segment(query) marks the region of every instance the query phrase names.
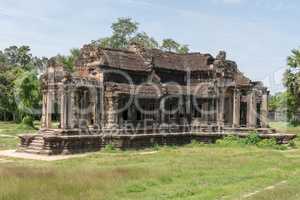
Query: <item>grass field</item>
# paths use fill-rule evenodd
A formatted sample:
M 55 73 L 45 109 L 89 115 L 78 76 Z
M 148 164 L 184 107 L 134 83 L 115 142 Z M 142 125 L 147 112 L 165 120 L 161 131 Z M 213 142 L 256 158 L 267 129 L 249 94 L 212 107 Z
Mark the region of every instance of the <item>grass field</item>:
M 157 149 L 149 149 L 147 154 L 145 151 L 105 152 L 95 153 L 85 157 L 53 162 L 23 160 L 0 157 L 0 199 L 45 200 L 49 199 L 72 200 L 79 199 L 111 200 L 129 199 L 127 200 L 144 199 L 148 200 L 163 199 L 227 200 L 247 199 L 252 200 L 300 200 L 300 149 L 281 151 L 269 149 L 262 149 L 255 147 L 224 147 L 216 145 L 208 145 L 194 144 L 183 147 L 164 147 Z M 0 130 L 4 129 L 0 123 Z M 10 124 L 7 128 L 14 125 Z

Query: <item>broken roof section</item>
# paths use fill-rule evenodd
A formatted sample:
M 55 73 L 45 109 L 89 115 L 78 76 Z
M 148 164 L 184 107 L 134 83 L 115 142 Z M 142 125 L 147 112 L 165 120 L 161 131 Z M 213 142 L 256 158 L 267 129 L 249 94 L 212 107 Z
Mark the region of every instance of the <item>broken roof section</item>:
M 117 49 L 101 48 L 90 45 L 85 45 L 82 49 L 80 58 L 78 62 L 77 61 L 77 66 L 104 66 L 119 69 L 134 71 L 142 71 L 146 72 L 151 71 L 152 68 L 181 71 L 196 71 L 211 70 L 214 59 L 210 54 L 193 53 L 181 54 L 169 52 L 165 52 L 157 49 L 146 50 L 144 49 L 140 51 L 132 51 L 121 49 Z

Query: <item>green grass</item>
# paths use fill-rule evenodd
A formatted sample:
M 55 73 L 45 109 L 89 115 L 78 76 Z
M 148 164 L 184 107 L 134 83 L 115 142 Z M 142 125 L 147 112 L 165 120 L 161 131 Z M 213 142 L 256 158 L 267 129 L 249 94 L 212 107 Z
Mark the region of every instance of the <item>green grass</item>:
M 36 161 L 6 158 L 0 158 L 0 199 L 45 200 L 51 199 L 70 200 L 80 199 L 91 200 L 136 200 L 144 199 L 149 200 L 164 199 L 179 200 L 183 199 L 196 200 L 213 200 L 217 199 L 232 200 L 242 199 L 253 200 L 295 200 L 300 199 L 300 149 L 285 151 L 280 151 L 272 149 L 263 149 L 252 146 L 230 146 L 198 144 L 194 143 L 183 147 L 158 147 L 149 150 L 157 152 L 152 154 L 140 154 L 140 151 L 112 151 L 100 152 L 84 157 L 52 162 Z M 9 130 L 13 125 L 6 125 Z M 4 129 L 0 124 L 0 130 Z
M 0 163 L 0 199 L 20 199 L 24 200 L 45 199 L 60 199 L 64 200 L 79 199 L 126 199 L 130 200 L 139 199 L 193 199 L 197 200 L 234 199 L 240 199 L 247 194 L 260 191 L 248 199 L 261 200 L 265 199 L 280 200 L 291 200 L 300 199 L 300 182 L 299 178 L 300 174 L 300 151 L 296 150 L 291 153 L 283 151 L 268 150 L 255 148 L 222 147 L 211 145 L 191 146 L 175 148 L 159 148 L 158 153 L 145 155 L 130 151 L 113 153 L 96 153 L 86 157 L 61 161 L 49 162 L 21 160 L 14 160 L 10 163 Z M 277 184 L 283 181 L 287 182 L 268 191 L 262 189 Z
M 16 124 L 11 122 L 0 122 L 0 150 L 9 149 L 15 149 L 19 141 L 17 135 L 28 133 L 36 133 L 37 131 L 37 130 L 30 127 L 25 126 L 20 124 Z M 35 122 L 35 126 L 38 127 L 39 127 L 39 122 Z
M 300 126 L 293 126 L 286 122 L 270 122 L 270 126 L 271 128 L 275 128 L 278 132 L 286 133 L 290 133 L 300 135 Z

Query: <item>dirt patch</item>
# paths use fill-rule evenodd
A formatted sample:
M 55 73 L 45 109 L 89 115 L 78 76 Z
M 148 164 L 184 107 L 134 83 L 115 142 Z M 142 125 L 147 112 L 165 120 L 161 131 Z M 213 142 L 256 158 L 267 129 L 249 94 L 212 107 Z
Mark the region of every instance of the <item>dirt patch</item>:
M 49 161 L 53 161 L 69 159 L 74 158 L 80 157 L 84 157 L 92 154 L 90 153 L 83 154 L 69 155 L 54 155 L 56 156 L 41 155 L 25 153 L 17 152 L 14 150 L 7 150 L 3 151 L 0 151 L 0 156 L 4 157 L 8 157 L 17 158 L 34 160 Z

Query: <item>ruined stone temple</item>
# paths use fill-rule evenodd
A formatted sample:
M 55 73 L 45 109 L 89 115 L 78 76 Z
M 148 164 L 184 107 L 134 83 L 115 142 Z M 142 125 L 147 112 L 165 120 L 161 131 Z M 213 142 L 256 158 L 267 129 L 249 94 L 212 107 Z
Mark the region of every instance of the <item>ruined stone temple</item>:
M 132 45 L 127 49 L 108 49 L 85 45 L 82 49 L 74 71 L 68 71 L 54 59 L 50 60 L 46 73 L 41 77 L 43 93 L 42 127 L 37 135 L 22 135 L 20 149 L 27 152 L 52 154 L 86 152 L 99 150 L 109 143 L 120 148 L 140 148 L 158 144 L 185 144 L 194 139 L 208 142 L 212 142 L 221 137 L 223 132 L 239 132 L 257 130 L 263 133 L 273 132 L 267 128 L 268 100 L 268 90 L 259 82 L 252 81 L 242 74 L 234 61 L 226 60 L 226 52 L 221 52 L 215 57 L 209 54 L 193 53 L 181 54 L 166 52 L 156 49 L 144 49 L 136 45 Z

